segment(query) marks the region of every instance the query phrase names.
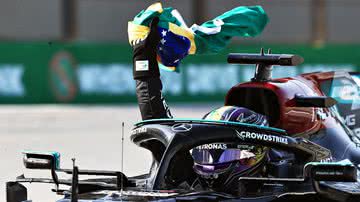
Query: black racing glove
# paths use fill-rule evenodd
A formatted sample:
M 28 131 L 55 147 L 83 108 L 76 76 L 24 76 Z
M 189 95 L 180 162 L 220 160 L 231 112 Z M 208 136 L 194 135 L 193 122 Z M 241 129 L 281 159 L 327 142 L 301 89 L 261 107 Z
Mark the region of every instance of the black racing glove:
M 148 35 L 145 39 L 132 42 L 133 50 L 133 75 L 134 79 L 157 78 L 160 76 L 159 69 L 157 61 L 157 47 L 159 43 L 160 39 L 159 33 L 157 29 L 157 26 L 159 22 L 159 17 L 154 17 L 150 24 L 150 31 Z

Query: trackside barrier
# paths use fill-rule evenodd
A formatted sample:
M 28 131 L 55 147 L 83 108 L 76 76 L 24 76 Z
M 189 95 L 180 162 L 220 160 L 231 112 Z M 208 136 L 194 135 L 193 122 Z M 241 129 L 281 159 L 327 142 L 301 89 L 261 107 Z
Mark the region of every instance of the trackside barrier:
M 131 59 L 131 49 L 127 44 L 69 43 L 27 42 L 0 42 L 0 104 L 74 103 L 92 104 L 111 103 L 115 104 L 135 102 L 135 84 L 132 78 Z M 357 71 L 360 66 L 360 45 L 328 45 L 321 48 L 315 48 L 308 45 L 253 45 L 239 44 L 230 46 L 227 50 L 217 55 L 188 56 L 180 66 L 181 73 L 162 72 L 162 77 L 164 84 L 164 92 L 169 102 L 222 101 L 227 90 L 236 83 L 247 80 L 253 76 L 255 67 L 226 64 L 226 57 L 229 52 L 257 53 L 261 47 L 271 47 L 274 53 L 293 53 L 305 57 L 305 61 L 300 67 L 274 68 L 274 77 L 293 76 L 304 72 L 319 71 L 329 71 L 339 69 Z

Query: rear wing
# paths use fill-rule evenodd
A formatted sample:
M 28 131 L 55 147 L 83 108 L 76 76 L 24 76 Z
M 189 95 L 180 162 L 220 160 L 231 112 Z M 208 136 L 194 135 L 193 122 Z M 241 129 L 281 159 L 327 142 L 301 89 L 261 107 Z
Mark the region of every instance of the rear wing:
M 251 81 L 267 81 L 271 80 L 272 70 L 272 65 L 285 66 L 296 66 L 302 64 L 304 60 L 301 56 L 297 55 L 285 54 L 271 54 L 270 48 L 265 56 L 263 48 L 259 54 L 237 53 L 230 53 L 227 59 L 228 63 L 235 64 L 256 64 L 256 68 L 254 77 Z

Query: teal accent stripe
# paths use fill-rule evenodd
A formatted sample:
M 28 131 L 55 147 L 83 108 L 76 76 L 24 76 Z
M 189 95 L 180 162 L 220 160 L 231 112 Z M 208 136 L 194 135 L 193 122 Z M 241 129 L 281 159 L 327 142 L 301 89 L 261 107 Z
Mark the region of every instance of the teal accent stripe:
M 354 164 L 349 160 L 348 159 L 344 159 L 344 160 L 336 162 L 310 162 L 305 164 L 305 167 L 309 165 L 322 165 L 326 166 L 327 165 L 332 166 L 330 165 L 346 166 L 354 166 Z
M 137 126 L 154 123 L 157 122 L 166 122 L 170 121 L 179 122 L 189 122 L 208 123 L 216 123 L 232 125 L 241 126 L 252 127 L 260 129 L 271 130 L 276 132 L 285 133 L 286 133 L 286 131 L 281 129 L 265 126 L 263 126 L 252 124 L 237 122 L 228 121 L 220 120 L 215 120 L 197 119 L 149 119 L 151 120 L 146 120 L 139 122 L 133 125 Z

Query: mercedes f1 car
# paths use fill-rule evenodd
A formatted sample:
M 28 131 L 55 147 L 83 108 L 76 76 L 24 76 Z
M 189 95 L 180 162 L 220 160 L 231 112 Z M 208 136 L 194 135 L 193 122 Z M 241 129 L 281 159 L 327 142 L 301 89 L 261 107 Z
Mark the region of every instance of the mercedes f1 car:
M 59 202 L 94 201 L 248 201 L 256 202 L 287 201 L 360 201 L 360 187 L 358 174 L 360 155 L 357 116 L 359 116 L 359 90 L 360 78 L 357 73 L 339 72 L 315 72 L 288 78 L 271 79 L 272 66 L 295 66 L 304 62 L 300 56 L 283 54 L 265 54 L 262 50 L 261 54 L 229 54 L 228 63 L 245 64 L 256 64 L 255 77 L 249 82 L 241 83 L 231 88 L 225 99 L 225 105 L 245 107 L 269 117 L 270 127 L 236 122 L 198 119 L 158 119 L 144 121 L 136 124 L 132 130 L 131 139 L 133 143 L 150 151 L 154 159 L 149 172 L 139 176 L 129 177 L 119 171 L 83 170 L 74 165 L 72 169 L 60 168 L 59 152 L 24 152 L 24 166 L 30 169 L 48 169 L 52 178 L 29 178 L 22 175 L 11 182 L 7 182 L 7 202 L 16 202 L 27 201 L 27 189 L 21 184 L 29 182 L 50 183 L 55 185 L 53 191 L 64 196 Z M 183 182 L 192 183 L 196 177 L 192 168 L 194 163 L 189 151 L 197 146 L 214 142 L 233 143 L 248 143 L 283 151 L 288 154 L 285 158 L 273 159 L 267 162 L 260 176 L 244 176 L 237 178 L 233 187 L 237 187 L 236 193 L 229 194 L 210 190 L 196 190 L 183 186 Z M 78 180 L 81 175 L 98 176 L 94 179 Z M 60 179 L 58 173 L 69 174 L 69 179 Z M 60 189 L 66 185 L 70 188 Z

